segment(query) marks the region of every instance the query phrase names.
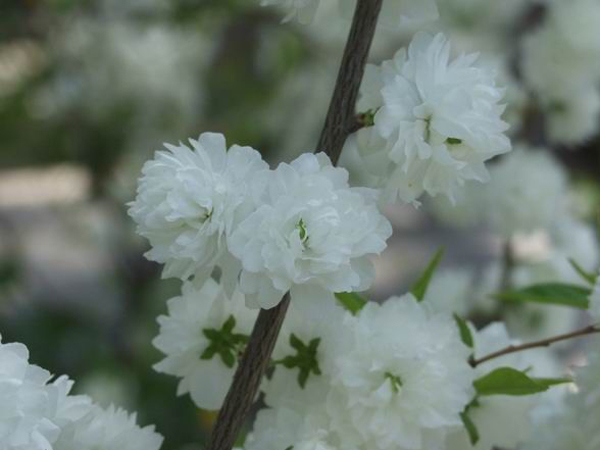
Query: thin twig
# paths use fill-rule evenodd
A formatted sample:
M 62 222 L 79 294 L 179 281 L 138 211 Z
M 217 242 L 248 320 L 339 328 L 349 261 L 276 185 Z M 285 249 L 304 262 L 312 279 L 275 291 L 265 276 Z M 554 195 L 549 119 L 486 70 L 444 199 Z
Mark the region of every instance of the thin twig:
M 509 354 L 536 348 L 547 347 L 555 343 L 600 332 L 600 326 L 592 325 L 570 333 L 564 334 L 538 341 L 517 345 L 511 345 L 501 350 L 492 353 L 478 359 L 472 358 L 469 362 L 472 367 L 476 367 L 481 364 L 490 360 Z
M 231 450 L 258 392 L 261 380 L 267 367 L 289 304 L 289 292 L 277 306 L 268 310 L 261 310 L 258 317 L 226 398 L 217 419 L 207 450 Z M 381 9 L 382 0 L 358 0 L 335 87 L 317 150 L 328 154 L 333 164 L 337 163 L 345 141 L 354 122 L 355 105 L 369 50 L 374 34 L 379 13 Z

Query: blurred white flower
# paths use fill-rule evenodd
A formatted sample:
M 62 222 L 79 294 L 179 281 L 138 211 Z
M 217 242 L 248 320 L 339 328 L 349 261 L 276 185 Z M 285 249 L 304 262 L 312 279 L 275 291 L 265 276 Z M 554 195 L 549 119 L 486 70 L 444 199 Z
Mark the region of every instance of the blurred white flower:
M 555 218 L 565 199 L 567 190 L 567 178 L 563 168 L 548 152 L 542 149 L 531 149 L 523 147 L 519 147 L 490 169 L 491 181 L 484 187 L 483 196 L 480 207 L 484 209 L 484 215 L 492 230 L 504 237 L 509 238 L 518 232 L 529 233 L 539 229 L 547 229 Z
M 296 287 L 303 285 L 314 285 L 333 292 L 358 291 L 368 288 L 373 279 L 373 268 L 368 256 L 380 253 L 386 246 L 386 241 L 392 232 L 390 223 L 378 210 L 376 204 L 376 191 L 348 187 L 348 171 L 333 167 L 325 153 L 302 155 L 290 164 L 282 163 L 277 169 L 258 181 L 264 188 L 259 207 L 236 228 L 228 240 L 230 252 L 241 261 L 243 269 L 239 283 L 250 306 L 268 308 L 275 306 L 290 288 L 294 298 Z
M 153 341 L 154 346 L 166 355 L 165 359 L 155 365 L 154 370 L 181 378 L 178 388 L 178 395 L 189 393 L 198 407 L 209 410 L 216 410 L 220 408 L 234 375 L 237 364 L 239 352 L 244 348 L 257 314 L 245 307 L 243 295 L 235 291 L 231 298 L 227 297 L 222 287 L 210 277 L 199 290 L 191 283 L 184 283 L 181 296 L 168 300 L 168 316 L 159 316 L 160 333 Z
M 135 414 L 130 415 L 122 409 L 118 409 L 112 406 L 105 410 L 96 406 L 83 418 L 67 426 L 63 430 L 53 450 L 112 450 L 116 449 L 125 450 L 157 450 L 161 447 L 163 439 L 159 434 L 155 432 L 153 425 L 142 428 L 138 426 Z
M 598 89 L 600 78 L 600 3 L 595 0 L 574 0 L 569 2 L 549 1 L 547 17 L 542 25 L 528 35 L 522 42 L 522 70 L 526 84 L 535 92 L 540 104 L 547 116 L 547 129 L 550 139 L 554 142 L 569 144 L 576 144 L 594 135 L 598 130 L 600 107 L 600 93 Z
M 250 180 L 255 174 L 269 168 L 257 151 L 249 147 L 233 146 L 227 149 L 224 136 L 216 133 L 203 133 L 198 140 L 189 139 L 192 149 L 183 144 L 176 146 L 165 144 L 168 150 L 157 152 L 155 158 L 145 163 L 139 183 L 136 198 L 129 206 L 129 214 L 137 224 L 137 232 L 148 239 L 152 248 L 146 255 L 151 260 L 165 264 L 163 277 L 176 277 L 186 280 L 194 275 L 199 283 L 209 275 L 217 262 L 222 267 L 226 276 L 236 276 L 235 269 L 230 267 L 233 263 L 226 247 L 226 236 L 232 232 L 233 228 L 253 207 L 249 190 Z
M 398 198 L 406 202 L 413 202 L 425 192 L 431 195 L 444 194 L 453 200 L 466 180 L 488 181 L 489 176 L 484 164 L 489 158 L 510 151 L 510 142 L 504 133 L 509 127 L 500 117 L 505 108 L 500 103 L 504 91 L 496 86 L 493 73 L 487 66 L 477 63 L 477 54 L 463 55 L 450 60 L 450 43 L 441 33 L 435 36 L 424 33 L 417 33 L 406 52 L 403 48 L 392 60 L 383 63 L 380 68 L 382 105 L 374 117 L 374 131 L 361 150 L 366 159 L 374 160 L 376 164 L 368 165 L 381 177 L 381 185 L 388 200 L 392 201 Z M 371 100 L 362 102 L 373 107 L 376 103 L 376 69 L 370 68 L 367 81 Z
M 541 398 L 537 396 L 488 396 L 478 398 L 477 402 L 469 408 L 469 416 L 477 428 L 480 438 L 476 445 L 472 445 L 466 431 L 462 427 L 450 434 L 447 441 L 447 450 L 466 450 L 470 449 L 487 450 L 494 448 L 515 448 L 527 438 L 532 430 L 532 426 L 530 413 Z M 540 372 L 537 362 L 542 359 L 551 357 L 548 349 L 533 350 L 533 353 L 513 353 L 487 362 L 475 368 L 476 376 L 480 377 L 500 367 L 510 367 L 520 370 L 534 371 L 528 373 L 533 376 L 551 377 L 557 374 Z M 474 354 L 477 359 L 519 342 L 511 339 L 503 323 L 495 322 L 478 331 L 472 330 L 474 341 Z
M 445 314 L 432 314 L 411 295 L 390 298 L 384 304 L 368 303 L 359 314 L 357 322 L 346 341 L 346 347 L 338 352 L 330 366 L 331 391 L 326 400 L 332 423 L 345 444 L 363 443 L 368 449 L 404 449 L 441 448 L 447 427 L 461 424 L 460 414 L 473 397 L 473 371 L 467 362 L 469 349 L 461 342 L 455 322 Z
M 43 369 L 28 362 L 29 352 L 24 344 L 14 343 L 4 344 L 0 342 L 0 447 L 4 450 L 50 450 L 58 438 L 62 427 L 81 418 L 90 408 L 90 402 L 84 397 L 68 396 L 73 383 L 66 377 L 61 377 L 50 383 L 51 374 Z
M 474 274 L 470 270 L 463 268 L 454 268 L 440 271 L 433 276 L 428 287 L 423 301 L 428 307 L 437 312 L 444 313 L 451 315 L 455 313 L 462 317 L 466 316 L 469 312 L 471 308 L 471 300 L 474 282 Z
M 284 22 L 291 21 L 289 20 L 297 19 L 300 23 L 307 24 L 313 21 L 319 7 L 321 0 L 261 0 L 261 6 L 278 5 L 287 10 L 288 10 L 288 14 L 284 18 Z

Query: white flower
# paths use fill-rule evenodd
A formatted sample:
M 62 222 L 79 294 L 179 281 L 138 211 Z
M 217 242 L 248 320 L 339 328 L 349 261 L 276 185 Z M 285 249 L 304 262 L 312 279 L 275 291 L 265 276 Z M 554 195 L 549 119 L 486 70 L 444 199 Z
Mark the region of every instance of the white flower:
M 504 158 L 490 169 L 491 181 L 484 188 L 483 197 L 480 208 L 484 208 L 484 215 L 492 230 L 509 239 L 517 232 L 528 233 L 541 229 L 547 229 L 555 219 L 557 214 L 565 199 L 567 188 L 567 177 L 561 165 L 545 150 L 520 147 Z
M 83 418 L 65 427 L 53 450 L 112 450 L 116 449 L 123 450 L 158 450 L 162 444 L 163 438 L 155 432 L 153 425 L 142 428 L 137 425 L 135 413 L 131 415 L 124 411 L 111 406 L 105 410 L 96 406 Z
M 267 180 L 263 178 L 257 181 L 267 184 L 259 207 L 235 229 L 228 241 L 231 253 L 241 261 L 243 268 L 240 285 L 250 306 L 268 308 L 277 304 L 286 291 L 301 285 L 314 285 L 333 292 L 365 290 L 373 280 L 373 268 L 368 256 L 380 253 L 386 246 L 386 240 L 391 234 L 391 225 L 377 209 L 375 191 L 348 187 L 348 171 L 333 167 L 325 153 L 316 155 L 304 154 L 289 164 L 280 164 Z
M 555 1 L 549 2 L 548 14 L 544 23 L 523 40 L 522 70 L 526 83 L 535 93 L 546 115 L 548 135 L 552 141 L 567 144 L 575 144 L 592 136 L 597 132 L 600 109 L 600 93 L 597 88 L 600 76 L 600 3 L 594 0 L 574 0 L 569 2 Z
M 530 414 L 532 410 L 538 403 L 540 396 L 493 396 L 479 397 L 476 404 L 470 407 L 468 413 L 470 418 L 477 428 L 480 438 L 476 445 L 471 445 L 467 432 L 461 427 L 447 437 L 447 450 L 466 450 L 470 449 L 487 450 L 494 448 L 515 448 L 529 436 L 532 424 Z M 497 368 L 504 367 L 510 367 L 520 370 L 527 370 L 532 376 L 550 376 L 555 374 L 539 372 L 540 366 L 537 362 L 551 357 L 547 350 L 536 350 L 531 353 L 515 353 L 491 360 L 478 366 L 475 370 L 477 378 L 483 376 Z M 471 330 L 474 338 L 474 356 L 479 358 L 519 342 L 510 339 L 504 324 L 497 322 L 489 325 L 477 332 Z
M 504 92 L 495 85 L 494 74 L 486 65 L 477 63 L 477 54 L 463 55 L 450 60 L 450 43 L 441 33 L 435 36 L 424 33 L 417 33 L 406 52 L 403 48 L 392 60 L 384 62 L 381 67 L 381 107 L 375 116 L 374 132 L 379 137 L 372 137 L 362 150 L 366 157 L 374 158 L 373 154 L 377 154 L 379 173 L 386 197 L 391 201 L 399 198 L 406 202 L 414 202 L 424 191 L 431 195 L 443 194 L 453 199 L 461 185 L 467 180 L 488 181 L 489 177 L 484 163 L 492 157 L 510 151 L 510 142 L 504 133 L 509 127 L 500 117 L 504 109 L 500 102 Z M 371 92 L 375 91 L 373 79 L 369 81 Z M 366 103 L 377 104 L 372 94 L 372 100 Z M 377 71 L 370 69 L 372 78 Z
M 361 442 L 369 449 L 427 449 L 441 448 L 447 426 L 461 425 L 460 414 L 472 398 L 473 371 L 467 363 L 469 350 L 460 340 L 455 322 L 449 316 L 432 314 L 411 295 L 389 299 L 382 305 L 368 303 L 360 313 L 357 322 L 347 339 L 347 347 L 335 356 L 330 368 L 331 390 L 327 399 L 327 406 L 333 425 L 346 444 Z
M 600 322 L 600 276 L 596 279 L 596 283 L 589 298 L 590 303 L 589 308 L 590 313 L 594 321 Z
M 300 411 L 289 408 L 284 407 L 276 409 L 262 409 L 258 414 L 252 431 L 245 444 L 245 450 L 284 450 L 290 448 L 297 450 L 357 450 L 359 445 L 341 446 L 339 437 L 332 431 L 327 414 L 320 408 L 314 408 L 310 411 Z
M 23 344 L 16 343 L 4 344 L 0 343 L 0 449 L 5 450 L 51 450 L 59 435 L 62 426 L 80 418 L 89 409 L 89 401 L 83 397 L 67 397 L 73 383 L 64 376 L 49 384 L 51 376 L 49 372 L 28 362 L 29 352 Z
M 474 281 L 473 273 L 466 269 L 458 268 L 444 270 L 434 275 L 430 282 L 425 295 L 424 301 L 427 306 L 433 310 L 451 315 L 455 313 L 462 317 L 466 316 L 469 313 Z
M 178 146 L 166 145 L 168 151 L 157 152 L 155 158 L 144 165 L 136 199 L 130 205 L 129 213 L 138 225 L 137 232 L 148 239 L 153 248 L 145 255 L 151 260 L 166 264 L 163 277 L 178 277 L 185 280 L 201 272 L 200 280 L 207 278 L 216 263 L 227 266 L 230 259 L 226 247 L 226 238 L 236 223 L 252 208 L 248 188 L 249 179 L 255 174 L 268 168 L 257 151 L 248 147 L 233 146 L 227 151 L 224 136 L 214 133 L 203 133 L 198 140 L 189 140 L 193 150 L 182 144 Z M 235 271 L 226 269 L 228 275 Z
M 158 317 L 160 332 L 153 342 L 154 346 L 165 354 L 166 358 L 154 366 L 155 370 L 182 378 L 178 388 L 178 395 L 189 393 L 198 407 L 210 410 L 216 410 L 220 408 L 234 375 L 237 364 L 238 353 L 242 350 L 251 331 L 256 314 L 245 307 L 243 295 L 236 291 L 231 298 L 227 297 L 223 288 L 210 277 L 199 290 L 191 283 L 184 283 L 181 296 L 168 300 L 169 315 Z
M 294 406 L 297 410 L 299 405 L 309 402 L 322 403 L 328 389 L 327 361 L 340 351 L 338 339 L 343 339 L 344 320 L 348 314 L 331 293 L 304 287 L 303 300 L 291 303 L 274 350 L 272 358 L 276 361 L 276 368 L 270 379 L 264 384 L 265 402 L 269 407 Z

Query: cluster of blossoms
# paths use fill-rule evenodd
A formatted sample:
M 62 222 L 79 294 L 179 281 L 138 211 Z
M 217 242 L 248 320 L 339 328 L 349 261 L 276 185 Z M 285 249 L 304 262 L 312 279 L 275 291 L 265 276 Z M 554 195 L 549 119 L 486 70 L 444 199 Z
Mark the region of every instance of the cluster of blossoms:
M 103 409 L 93 403 L 91 399 L 85 396 L 69 395 L 74 383 L 65 376 L 54 378 L 48 371 L 29 363 L 29 352 L 24 344 L 14 343 L 5 344 L 0 341 L 0 449 L 9 450 L 158 450 L 162 443 L 162 437 L 155 432 L 153 427 L 140 428 L 137 424 L 135 416 L 114 407 Z
M 477 64 L 477 54 L 463 55 L 451 60 L 449 41 L 441 34 L 417 33 L 407 50 L 401 49 L 392 60 L 386 61 L 379 66 L 367 66 L 359 109 L 374 114 L 373 126 L 358 131 L 355 143 L 367 169 L 375 178 L 375 185 L 383 190 L 385 198 L 389 201 L 415 202 L 424 192 L 433 196 L 442 194 L 455 201 L 459 187 L 469 180 L 485 182 L 490 179 L 484 163 L 497 155 L 508 152 L 512 146 L 505 133 L 509 126 L 500 117 L 505 108 L 500 102 L 504 91 L 495 85 L 495 74 L 485 65 Z
M 370 286 L 374 275 L 369 256 L 382 252 L 391 233 L 391 225 L 376 207 L 377 193 L 373 190 L 349 187 L 347 170 L 333 167 L 325 154 L 304 154 L 290 164 L 281 163 L 275 170 L 270 170 L 257 151 L 249 147 L 233 146 L 227 151 L 224 136 L 213 133 L 203 133 L 198 140 L 189 140 L 193 150 L 185 145 L 167 146 L 168 152 L 158 152 L 155 159 L 145 164 L 136 199 L 130 206 L 130 214 L 138 224 L 138 232 L 150 241 L 152 248 L 146 255 L 150 259 L 165 264 L 164 277 L 193 278 L 194 284 L 201 286 L 218 266 L 227 292 L 230 296 L 238 283 L 249 307 L 274 307 L 290 289 L 293 298 L 301 296 L 301 287 L 315 286 L 331 292 L 345 292 L 365 290 Z
M 274 356 L 275 371 L 263 387 L 268 408 L 261 411 L 245 446 L 247 450 L 293 448 L 407 449 L 441 448 L 448 431 L 461 426 L 461 413 L 474 396 L 472 383 L 474 372 L 467 362 L 469 350 L 461 341 L 456 325 L 450 316 L 431 312 L 429 308 L 409 294 L 402 297 L 393 297 L 381 304 L 370 302 L 354 317 L 335 304 L 333 297 L 299 307 L 294 304 Z

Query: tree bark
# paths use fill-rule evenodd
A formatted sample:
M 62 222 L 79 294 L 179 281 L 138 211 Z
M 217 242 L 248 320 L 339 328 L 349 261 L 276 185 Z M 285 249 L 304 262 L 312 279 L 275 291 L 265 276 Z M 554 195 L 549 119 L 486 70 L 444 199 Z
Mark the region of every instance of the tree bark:
M 289 305 L 290 298 L 289 291 L 277 306 L 268 310 L 261 310 L 258 317 L 226 398 L 220 411 L 207 450 L 231 450 L 241 429 L 258 392 L 261 380 L 269 364 L 270 358 Z M 357 0 L 352 24 L 344 52 L 335 87 L 317 149 L 329 155 L 333 164 L 337 163 L 347 136 L 355 125 L 355 106 L 366 62 L 375 31 L 378 17 L 382 6 L 382 0 Z

